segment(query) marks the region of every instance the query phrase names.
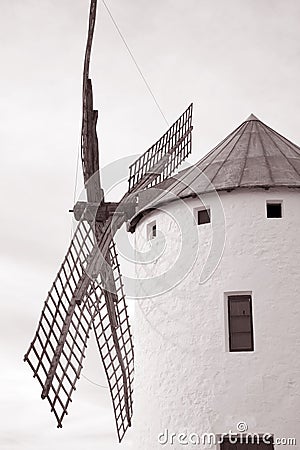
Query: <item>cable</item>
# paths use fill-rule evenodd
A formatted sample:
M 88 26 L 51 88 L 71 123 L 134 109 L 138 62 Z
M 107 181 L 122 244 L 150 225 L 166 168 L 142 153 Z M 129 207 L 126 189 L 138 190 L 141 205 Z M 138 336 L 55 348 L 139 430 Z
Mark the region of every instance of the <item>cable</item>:
M 110 10 L 104 0 L 101 0 L 111 19 L 115 27 L 125 46 L 130 56 L 136 67 L 146 86 L 155 103 L 167 125 L 169 127 L 169 123 L 158 102 L 150 86 L 138 64 L 123 35 Z
M 82 374 L 81 376 L 87 380 L 89 382 L 94 385 L 98 387 L 105 388 L 107 389 L 108 387 L 94 382 L 84 375 Z

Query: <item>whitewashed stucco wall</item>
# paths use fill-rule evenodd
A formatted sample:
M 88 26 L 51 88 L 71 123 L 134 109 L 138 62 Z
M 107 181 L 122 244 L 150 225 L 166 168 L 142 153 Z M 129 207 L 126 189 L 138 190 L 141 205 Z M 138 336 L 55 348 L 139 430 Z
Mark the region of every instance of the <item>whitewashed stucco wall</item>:
M 151 286 L 140 279 L 138 283 L 134 330 L 136 368 L 133 430 L 135 450 L 153 450 L 163 448 L 210 448 L 205 445 L 179 444 L 176 437 L 173 444 L 160 445 L 157 435 L 167 429 L 171 433 L 224 433 L 236 430 L 236 424 L 244 420 L 252 433 L 271 433 L 278 437 L 295 437 L 300 445 L 300 204 L 300 191 L 288 189 L 258 190 L 253 189 L 220 193 L 221 204 L 215 195 L 201 198 L 211 207 L 212 225 L 195 226 L 192 209 L 200 206 L 200 199 L 189 199 L 186 203 L 191 212 L 180 201 L 163 206 L 164 211 L 152 211 L 138 224 L 136 232 L 136 251 L 148 251 L 150 245 L 147 241 L 147 225 L 155 219 L 158 231 L 166 236 L 164 245 L 159 237 L 152 241 L 152 263 L 136 265 L 137 277 L 157 276 L 152 283 L 153 292 L 165 292 L 150 299 Z M 255 352 L 228 352 L 226 293 L 252 293 Z M 265 209 L 266 200 L 283 200 L 283 219 L 267 219 Z M 213 239 L 218 242 L 210 267 L 203 273 L 205 262 L 212 248 Z M 182 227 L 188 230 L 189 240 L 184 242 L 186 253 L 180 256 L 180 243 L 183 238 Z M 224 208 L 226 242 L 222 254 L 223 218 L 219 204 Z M 181 279 L 180 283 L 172 289 L 168 273 L 173 275 L 173 286 Z M 171 216 L 180 217 L 181 223 L 176 225 Z M 198 241 L 199 245 L 198 257 L 194 257 Z M 155 260 L 157 248 L 162 255 Z M 178 268 L 172 272 L 176 260 Z

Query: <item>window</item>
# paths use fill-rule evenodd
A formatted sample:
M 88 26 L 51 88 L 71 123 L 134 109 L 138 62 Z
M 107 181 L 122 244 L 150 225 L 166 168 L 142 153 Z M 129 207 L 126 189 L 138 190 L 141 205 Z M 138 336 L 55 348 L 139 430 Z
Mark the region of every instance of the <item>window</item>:
M 244 436 L 246 437 L 234 436 L 230 437 L 232 438 L 225 437 L 222 442 L 220 446 L 220 450 L 270 450 L 274 449 L 273 440 L 274 439 L 265 434 L 265 438 L 254 434 L 255 435 Z M 233 443 L 237 439 L 238 443 Z
M 267 201 L 266 206 L 267 214 L 267 218 L 282 218 L 282 202 L 280 201 Z
M 147 225 L 147 234 L 148 240 L 152 240 L 153 239 L 157 236 L 157 232 L 156 221 L 153 221 Z
M 210 223 L 210 209 L 201 209 L 197 211 L 197 224 L 200 225 Z
M 253 351 L 254 349 L 253 331 L 252 310 L 252 302 L 251 295 L 232 295 L 228 297 L 228 313 L 229 335 L 229 352 L 246 351 Z

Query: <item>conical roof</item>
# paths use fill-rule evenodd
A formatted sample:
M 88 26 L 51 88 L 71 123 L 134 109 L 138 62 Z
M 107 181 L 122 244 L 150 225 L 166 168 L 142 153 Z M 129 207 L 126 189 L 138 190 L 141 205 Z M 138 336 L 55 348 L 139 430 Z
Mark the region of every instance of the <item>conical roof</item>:
M 183 198 L 215 190 L 231 190 L 239 188 L 245 188 L 300 187 L 300 148 L 296 145 L 275 131 L 251 114 L 249 118 L 245 121 L 197 163 L 191 167 L 182 171 L 177 176 L 167 179 L 155 187 L 165 191 L 163 198 L 157 198 L 157 192 L 152 196 L 149 188 L 141 198 L 140 206 L 142 210 L 149 201 L 153 201 L 153 206 L 162 201 L 167 201 L 172 198 Z
M 216 190 L 233 189 L 241 187 L 273 187 L 277 186 L 300 187 L 300 148 L 262 122 L 252 114 L 249 118 L 243 123 L 194 166 L 206 175 L 210 182 Z M 193 183 L 192 187 L 198 190 L 196 177 Z M 202 190 L 204 186 L 200 186 Z

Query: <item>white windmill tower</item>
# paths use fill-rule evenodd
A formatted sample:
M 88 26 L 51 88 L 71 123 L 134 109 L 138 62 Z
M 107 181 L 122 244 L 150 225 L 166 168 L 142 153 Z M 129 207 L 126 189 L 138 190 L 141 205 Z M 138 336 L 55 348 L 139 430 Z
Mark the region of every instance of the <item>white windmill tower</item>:
M 185 448 L 246 449 L 277 448 L 276 439 L 282 439 L 286 448 L 295 448 L 293 439 L 300 441 L 300 276 L 300 148 L 252 115 L 194 166 L 156 186 L 152 196 L 149 190 L 139 195 L 139 213 L 131 220 L 130 229 L 136 233 L 138 300 L 135 315 L 135 414 L 134 418 L 135 448 L 151 450 L 162 448 L 178 449 Z M 203 438 L 207 432 L 217 436 L 231 432 L 257 433 L 260 437 L 256 446 L 226 442 L 209 446 Z

